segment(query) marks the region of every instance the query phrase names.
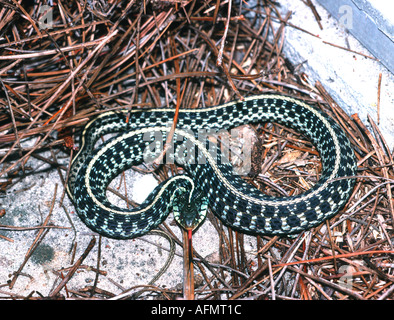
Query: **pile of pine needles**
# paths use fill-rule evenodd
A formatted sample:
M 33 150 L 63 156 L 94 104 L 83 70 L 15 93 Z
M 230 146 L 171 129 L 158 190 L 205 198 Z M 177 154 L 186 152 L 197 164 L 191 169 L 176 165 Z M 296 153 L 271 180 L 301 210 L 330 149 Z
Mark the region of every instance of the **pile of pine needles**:
M 284 30 L 291 15 L 281 16 L 275 3 L 268 0 L 260 1 L 252 8 L 246 2 L 181 0 L 177 1 L 66 0 L 25 2 L 14 0 L 0 0 L 0 166 L 1 178 L 0 191 L 4 194 L 13 184 L 16 177 L 23 176 L 29 158 L 35 157 L 57 168 L 63 185 L 67 179 L 68 166 L 57 163 L 56 158 L 42 158 L 41 150 L 63 150 L 72 158 L 78 145 L 76 137 L 85 123 L 101 112 L 121 108 L 195 108 L 214 105 L 262 92 L 279 92 L 299 98 L 322 109 L 336 120 L 346 132 L 352 143 L 358 162 L 357 184 L 350 200 L 342 212 L 325 223 L 294 238 L 256 237 L 257 249 L 253 258 L 247 257 L 244 246 L 244 235 L 230 230 L 211 215 L 210 219 L 220 236 L 219 260 L 215 262 L 215 269 L 209 268 L 209 262 L 196 257 L 195 268 L 203 276 L 194 293 L 196 299 L 385 299 L 393 297 L 394 287 L 393 233 L 394 217 L 392 190 L 394 179 L 393 155 L 372 119 L 368 119 L 374 132 L 369 131 L 356 114 L 348 117 L 335 102 L 320 83 L 309 84 L 307 75 L 300 73 L 298 66 L 292 66 L 281 53 L 284 42 Z M 309 141 L 291 130 L 276 124 L 261 124 L 251 127 L 258 146 L 254 161 L 255 176 L 245 178 L 264 192 L 279 196 L 287 196 L 303 192 L 316 182 L 321 168 L 319 155 Z M 112 297 L 116 294 L 102 291 L 95 285 L 88 290 L 82 285 L 80 291 L 66 294 L 78 298 Z M 178 169 L 174 166 L 163 166 L 155 173 L 160 182 Z M 71 277 L 71 273 L 61 283 L 53 296 L 59 295 Z M 165 299 L 177 297 L 159 289 Z M 34 141 L 27 147 L 23 142 L 27 140 Z M 7 213 L 7 208 L 0 208 L 3 215 Z M 213 275 L 208 269 L 217 270 Z M 73 266 L 74 272 L 80 264 Z

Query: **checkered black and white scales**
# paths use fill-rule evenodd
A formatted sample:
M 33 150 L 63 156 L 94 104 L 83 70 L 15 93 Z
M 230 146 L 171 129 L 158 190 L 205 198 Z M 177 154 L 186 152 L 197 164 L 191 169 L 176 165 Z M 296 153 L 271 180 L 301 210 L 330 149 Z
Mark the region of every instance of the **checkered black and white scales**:
M 185 159 L 174 158 L 187 172 L 188 176 L 181 175 L 173 177 L 157 186 L 140 207 L 133 209 L 117 208 L 106 199 L 106 189 L 111 180 L 124 170 L 143 161 L 143 152 L 152 141 L 146 138 L 146 134 L 152 134 L 156 132 L 168 132 L 174 113 L 172 109 L 132 110 L 130 114 L 130 120 L 126 124 L 126 115 L 129 111 L 113 111 L 102 114 L 87 124 L 81 136 L 81 147 L 71 166 L 67 190 L 70 197 L 73 201 L 80 217 L 88 227 L 105 236 L 114 238 L 125 239 L 140 236 L 157 227 L 167 217 L 181 192 L 194 192 L 199 190 L 206 195 L 209 207 L 217 217 L 230 227 L 245 233 L 263 235 L 281 235 L 294 234 L 315 226 L 334 215 L 344 206 L 352 192 L 355 180 L 351 178 L 337 179 L 356 175 L 356 160 L 348 139 L 341 128 L 328 116 L 303 102 L 290 97 L 276 94 L 265 94 L 246 98 L 242 101 L 238 101 L 202 109 L 185 109 L 180 111 L 174 140 L 179 140 L 179 135 L 195 143 L 200 155 L 207 156 L 205 165 L 196 160 L 191 163 L 182 163 Z M 190 129 L 196 132 L 201 128 L 227 129 L 245 124 L 259 122 L 276 122 L 292 128 L 308 137 L 320 153 L 323 168 L 320 179 L 311 189 L 300 195 L 289 197 L 273 197 L 265 195 L 234 174 L 231 165 L 217 163 L 206 150 L 204 145 L 200 143 L 190 133 Z M 99 137 L 110 132 L 120 132 L 119 136 L 108 141 L 97 149 L 93 150 L 95 143 Z

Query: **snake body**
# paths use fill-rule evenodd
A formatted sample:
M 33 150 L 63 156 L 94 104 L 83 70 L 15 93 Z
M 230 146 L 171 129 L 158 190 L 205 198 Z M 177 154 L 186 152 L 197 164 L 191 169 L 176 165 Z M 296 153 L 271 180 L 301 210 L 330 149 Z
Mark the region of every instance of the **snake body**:
M 354 176 L 356 171 L 355 157 L 349 141 L 342 129 L 330 117 L 313 107 L 297 99 L 277 94 L 263 94 L 212 107 L 180 110 L 177 126 L 173 139 L 176 143 L 172 155 L 174 161 L 185 169 L 185 174 L 174 176 L 158 185 L 139 207 L 131 209 L 118 208 L 107 200 L 106 191 L 108 184 L 121 172 L 144 161 L 144 153 L 159 146 L 158 135 L 166 136 L 169 132 L 174 115 L 174 109 L 131 110 L 105 112 L 87 124 L 82 133 L 80 149 L 72 163 L 68 180 L 67 191 L 80 217 L 88 227 L 107 237 L 123 239 L 138 237 L 157 227 L 172 210 L 178 212 L 189 209 L 196 199 L 201 202 L 197 210 L 205 210 L 208 206 L 216 216 L 230 227 L 245 233 L 257 235 L 283 235 L 294 234 L 318 225 L 338 212 L 345 204 L 351 195 L 355 181 L 349 176 Z M 302 194 L 289 197 L 272 197 L 262 193 L 234 173 L 231 165 L 218 161 L 219 151 L 212 153 L 204 142 L 197 138 L 195 132 L 204 129 L 220 130 L 230 129 L 246 123 L 275 122 L 294 129 L 309 138 L 319 152 L 323 168 L 318 182 L 310 189 Z M 119 132 L 117 136 L 95 149 L 95 143 L 103 134 Z M 181 148 L 186 142 L 192 145 L 196 153 L 195 157 L 186 156 Z

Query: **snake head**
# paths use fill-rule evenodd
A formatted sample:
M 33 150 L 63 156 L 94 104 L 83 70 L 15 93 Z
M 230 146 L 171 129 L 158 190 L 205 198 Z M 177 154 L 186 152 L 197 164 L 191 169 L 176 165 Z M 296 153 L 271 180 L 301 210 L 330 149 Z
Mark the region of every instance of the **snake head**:
M 174 217 L 176 221 L 180 226 L 186 230 L 193 230 L 197 228 L 205 218 L 206 216 L 208 205 L 208 201 L 201 191 L 195 191 L 190 198 L 189 192 L 183 192 L 178 195 L 175 200 L 173 208 Z

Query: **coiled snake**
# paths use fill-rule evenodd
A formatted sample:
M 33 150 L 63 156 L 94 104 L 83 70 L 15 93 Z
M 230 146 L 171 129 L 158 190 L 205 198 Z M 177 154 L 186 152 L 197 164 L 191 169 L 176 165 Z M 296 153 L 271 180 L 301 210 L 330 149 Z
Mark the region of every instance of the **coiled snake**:
M 118 111 L 110 111 L 102 114 L 87 124 L 82 134 L 80 149 L 72 163 L 68 180 L 67 192 L 73 201 L 79 216 L 88 227 L 105 236 L 113 238 L 126 239 L 143 235 L 154 229 L 173 211 L 177 221 L 186 228 L 196 226 L 204 217 L 207 207 L 228 226 L 245 233 L 260 235 L 283 235 L 299 233 L 303 230 L 316 226 L 335 214 L 344 206 L 353 190 L 354 178 L 336 179 L 356 175 L 356 161 L 348 139 L 342 130 L 330 117 L 305 103 L 294 98 L 276 94 L 263 94 L 213 107 L 180 110 L 174 137 L 175 147 L 173 155 L 175 162 L 184 168 L 187 174 L 174 176 L 158 185 L 139 207 L 131 209 L 118 208 L 109 202 L 106 196 L 106 189 L 111 180 L 127 168 L 144 161 L 144 152 L 159 143 L 155 138 L 159 134 L 168 134 L 174 115 L 174 109 L 165 109 Z M 260 122 L 276 122 L 292 128 L 308 137 L 320 153 L 323 168 L 320 179 L 311 189 L 300 195 L 288 197 L 273 197 L 265 195 L 234 174 L 230 164 L 217 161 L 221 153 L 217 149 L 215 154 L 206 148 L 206 144 L 198 139 L 195 133 L 202 129 L 222 130 L 246 124 Z M 119 131 L 119 135 L 93 150 L 96 142 L 101 135 Z M 191 144 L 195 153 L 194 158 L 183 153 L 185 143 Z M 130 113 L 130 121 L 126 121 L 126 115 Z

